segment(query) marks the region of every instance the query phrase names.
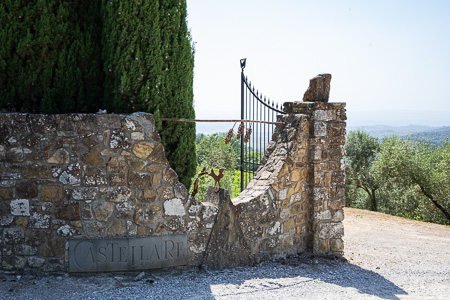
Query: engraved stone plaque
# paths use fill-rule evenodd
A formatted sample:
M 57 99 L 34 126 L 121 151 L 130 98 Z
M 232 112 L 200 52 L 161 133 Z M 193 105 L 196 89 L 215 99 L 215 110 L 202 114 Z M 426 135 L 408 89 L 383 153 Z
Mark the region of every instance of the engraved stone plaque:
M 73 238 L 69 240 L 69 272 L 98 272 L 121 271 L 129 271 L 150 269 L 174 266 L 181 266 L 187 264 L 187 233 L 176 234 L 142 237 L 110 238 Z

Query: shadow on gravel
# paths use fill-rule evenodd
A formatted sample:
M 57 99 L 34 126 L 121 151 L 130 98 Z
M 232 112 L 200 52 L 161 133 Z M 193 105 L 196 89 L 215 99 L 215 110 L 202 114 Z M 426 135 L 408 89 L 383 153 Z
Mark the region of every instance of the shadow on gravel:
M 212 283 L 210 289 L 214 284 L 223 285 L 233 285 L 240 286 L 240 292 L 236 291 L 229 293 L 217 293 L 211 289 L 211 296 L 219 297 L 234 296 L 243 297 L 255 294 L 267 293 L 267 297 L 276 290 L 287 289 L 297 290 L 301 292 L 305 289 L 310 291 L 322 282 L 333 285 L 336 287 L 323 286 L 324 294 L 328 292 L 345 290 L 350 293 L 371 295 L 385 299 L 399 299 L 397 295 L 408 295 L 405 291 L 387 279 L 375 272 L 364 269 L 356 265 L 340 260 L 332 260 L 323 258 L 305 257 L 292 257 L 269 265 L 258 265 L 254 267 L 247 267 L 245 271 L 239 268 L 223 271 L 214 271 L 228 273 L 233 271 L 235 276 L 225 276 L 226 280 L 219 280 Z M 254 269 L 254 276 L 248 276 L 248 269 Z M 254 280 L 250 286 L 246 283 L 255 278 L 259 283 L 255 284 Z M 274 276 L 274 268 L 278 270 Z M 290 280 L 283 281 L 289 277 Z M 310 288 L 306 287 L 310 284 Z M 298 298 L 302 298 L 300 294 Z M 354 289 L 357 291 L 350 291 Z
M 377 273 L 344 261 L 302 256 L 297 256 L 275 262 L 265 262 L 252 267 L 238 267 L 221 270 L 201 271 L 193 270 L 189 271 L 175 270 L 138 272 L 122 274 L 113 273 L 107 274 L 95 274 L 56 276 L 9 275 L 0 273 L 0 299 L 89 299 L 229 299 L 350 299 L 356 299 L 374 296 L 384 299 L 400 299 L 396 296 L 408 294 L 392 282 Z

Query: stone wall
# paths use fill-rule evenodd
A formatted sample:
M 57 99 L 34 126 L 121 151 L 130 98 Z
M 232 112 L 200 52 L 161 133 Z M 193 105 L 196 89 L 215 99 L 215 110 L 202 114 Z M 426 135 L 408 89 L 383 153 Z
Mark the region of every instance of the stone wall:
M 140 114 L 130 115 L 95 115 L 81 114 L 59 115 L 0 114 L 0 204 L 1 268 L 6 270 L 15 269 L 39 269 L 45 271 L 66 271 L 68 262 L 67 242 L 72 236 L 91 237 L 110 237 L 159 235 L 184 231 L 196 232 L 192 242 L 191 258 L 194 262 L 202 248 L 202 231 L 208 224 L 209 211 L 205 213 L 200 207 L 191 206 L 186 188 L 179 182 L 176 174 L 169 166 L 158 134 L 155 130 L 152 114 Z M 202 215 L 202 225 L 198 220 Z
M 155 129 L 152 115 L 141 113 L 130 115 L 98 115 L 80 114 L 58 115 L 0 114 L 0 248 L 0 270 L 14 270 L 56 272 L 69 270 L 70 242 L 74 240 L 168 236 L 184 234 L 187 238 L 187 256 L 181 265 L 212 267 L 218 268 L 253 263 L 276 257 L 281 257 L 306 251 L 327 255 L 342 255 L 344 177 L 342 160 L 345 138 L 345 104 L 313 103 L 296 103 L 285 103 L 286 115 L 279 118 L 287 125 L 277 127 L 264 158 L 264 164 L 258 171 L 254 179 L 239 197 L 231 200 L 226 191 L 221 190 L 217 193 L 210 189 L 204 203 L 190 197 L 167 161 L 159 136 Z
M 261 166 L 245 191 L 232 201 L 238 212 L 238 219 L 250 248 L 250 252 L 254 262 L 275 257 L 281 257 L 311 250 L 316 255 L 343 256 L 343 213 L 345 189 L 345 179 L 343 157 L 344 155 L 346 116 L 344 103 L 319 103 L 292 102 L 283 104 L 286 115 L 280 116 L 278 121 L 285 122 L 286 126 L 278 126 L 275 130 L 272 140 L 269 144 Z

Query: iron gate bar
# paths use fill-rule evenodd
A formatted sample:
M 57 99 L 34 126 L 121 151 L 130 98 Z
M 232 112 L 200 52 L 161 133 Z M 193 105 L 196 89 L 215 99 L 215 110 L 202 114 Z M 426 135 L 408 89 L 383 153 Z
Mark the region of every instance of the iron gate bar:
M 189 122 L 233 122 L 235 123 L 239 122 L 244 123 L 242 122 L 255 123 L 262 123 L 274 125 L 284 125 L 287 123 L 283 122 L 271 122 L 267 121 L 251 120 L 239 119 L 241 120 L 207 120 L 187 119 L 167 118 L 160 118 L 161 121 L 170 121 Z
M 241 180 L 240 185 L 240 189 L 242 193 L 243 188 L 244 170 L 244 135 L 245 134 L 241 135 L 241 149 L 240 158 L 240 178 Z M 244 114 L 244 82 L 242 79 L 243 74 L 246 63 L 246 59 L 241 59 L 240 61 L 240 65 L 242 70 L 241 79 L 241 119 L 245 119 L 246 117 Z M 245 124 L 242 121 L 241 124 Z
M 262 100 L 258 95 L 258 90 L 256 95 L 254 91 L 254 86 L 252 91 L 251 83 L 252 82 L 248 83 L 248 78 L 245 76 L 244 75 L 242 71 L 242 77 L 243 81 L 247 87 L 249 91 L 253 94 L 253 96 L 257 98 L 258 101 L 266 107 L 273 111 L 283 114 L 285 114 L 285 112 L 281 110 L 278 109 L 278 102 L 276 105 L 276 109 L 274 101 L 272 101 L 272 106 L 270 106 L 270 98 L 267 104 L 266 105 L 265 100 Z
M 241 137 L 241 153 L 240 157 L 241 185 L 241 192 L 245 187 L 256 172 L 258 166 L 261 166 L 261 160 L 264 154 L 267 144 L 271 139 L 274 129 L 274 125 L 286 125 L 282 122 L 276 122 L 276 114 L 285 114 L 279 104 L 267 98 L 255 88 L 245 75 L 244 70 L 246 66 L 246 58 L 240 60 L 241 72 L 241 119 L 243 119 L 241 123 L 256 123 L 245 127 L 252 128 L 251 142 L 244 144 L 244 136 Z M 246 160 L 243 158 L 247 154 Z

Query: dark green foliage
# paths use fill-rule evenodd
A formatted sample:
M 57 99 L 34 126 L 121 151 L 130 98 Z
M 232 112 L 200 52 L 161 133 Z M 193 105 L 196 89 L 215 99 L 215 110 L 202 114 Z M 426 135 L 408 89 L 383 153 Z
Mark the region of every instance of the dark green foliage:
M 349 132 L 346 148 L 346 205 L 352 207 L 375 210 L 386 213 L 414 219 L 444 224 L 450 223 L 450 143 L 446 142 L 439 147 L 428 142 L 418 141 L 396 137 L 385 138 L 380 144 L 376 138 L 364 132 L 358 131 Z
M 197 174 L 205 167 L 206 167 L 208 173 L 214 168 L 216 174 L 218 174 L 220 168 L 225 168 L 224 175 L 220 182 L 221 184 L 221 188 L 228 190 L 232 199 L 240 193 L 240 173 L 239 169 L 240 153 L 240 140 L 237 140 L 235 136 L 233 136 L 229 144 L 225 144 L 225 138 L 228 133 L 222 132 L 224 133 L 216 133 L 206 136 L 202 134 L 197 135 L 196 144 L 196 148 L 198 161 Z M 214 186 L 214 181 L 212 177 L 208 176 L 201 176 L 199 181 L 198 192 L 195 198 L 201 201 L 205 201 L 205 196 L 209 186 Z M 252 176 L 252 174 L 246 174 L 246 176 Z
M 188 186 L 196 168 L 195 135 L 195 123 L 160 122 L 159 118 L 195 118 L 193 103 L 193 76 L 194 54 L 186 20 L 186 0 L 95 1 L 89 0 L 72 1 L 54 0 L 16 1 L 8 0 L 0 2 L 0 109 L 8 111 L 55 113 L 80 112 L 95 112 L 104 107 L 108 112 L 123 113 L 142 111 L 153 113 L 166 151 L 166 156 L 184 184 Z
M 26 1 L 8 0 L 0 2 L 0 107 L 5 110 L 12 111 L 55 113 L 78 112 L 94 112 L 101 106 L 103 80 L 100 39 L 101 33 L 101 24 L 98 1 L 75 1 L 49 0 Z
M 234 135 L 229 143 L 225 144 L 226 132 L 222 133 L 216 133 L 206 136 L 197 136 L 197 145 L 196 145 L 198 161 L 198 165 L 207 167 L 208 171 L 212 168 L 225 168 L 227 173 L 239 169 L 240 155 L 240 142 Z
M 193 106 L 193 75 L 194 55 L 190 37 L 186 22 L 186 1 L 176 0 L 109 1 L 103 0 L 102 4 L 103 26 L 103 52 L 105 79 L 104 103 L 109 112 L 123 112 L 146 111 L 154 114 L 168 160 L 179 176 L 181 182 L 188 186 L 196 168 L 195 135 L 195 123 L 166 122 L 160 123 L 158 117 L 171 118 L 195 118 L 195 112 Z
M 446 142 L 440 147 L 434 145 L 426 142 L 419 142 L 407 139 L 406 141 L 396 137 L 391 137 L 383 140 L 380 154 L 372 167 L 378 181 L 385 186 L 387 190 L 392 190 L 393 187 L 398 186 L 405 190 L 414 191 L 414 193 L 423 197 L 427 204 L 433 206 L 437 213 L 431 220 L 435 222 L 446 222 L 450 225 L 450 143 Z

